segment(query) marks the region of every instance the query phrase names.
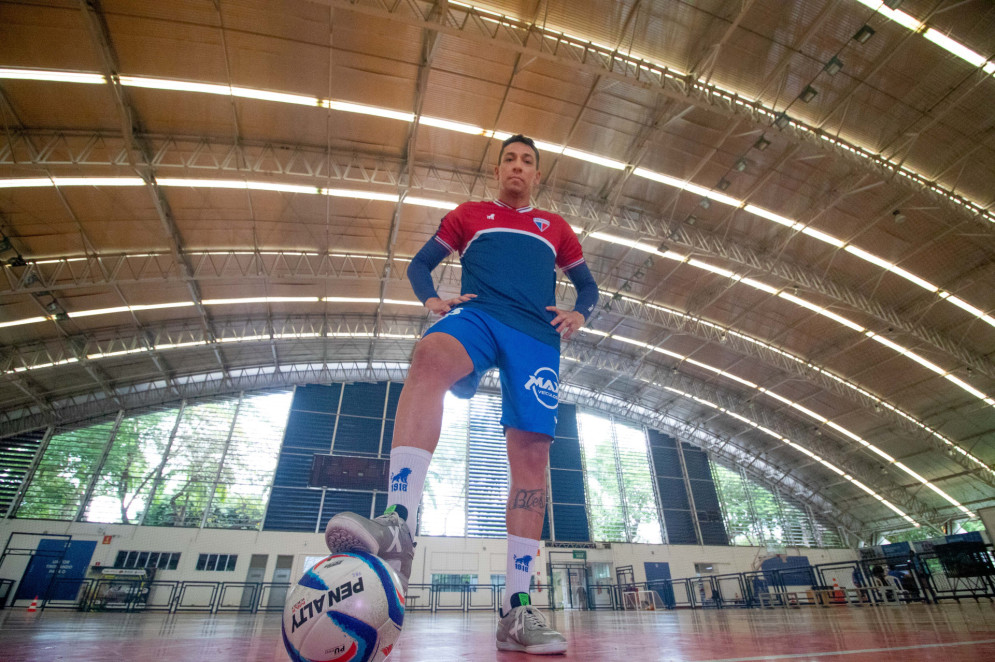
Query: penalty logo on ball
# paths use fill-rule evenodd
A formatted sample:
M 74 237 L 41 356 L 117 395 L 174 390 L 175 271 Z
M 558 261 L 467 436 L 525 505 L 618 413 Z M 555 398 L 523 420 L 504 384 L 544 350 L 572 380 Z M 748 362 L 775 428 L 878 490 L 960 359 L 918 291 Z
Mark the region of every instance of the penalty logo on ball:
M 308 569 L 290 590 L 284 612 L 282 630 L 285 647 L 293 662 L 379 662 L 389 655 L 401 631 L 404 613 L 404 599 L 399 578 L 380 558 L 363 552 L 333 554 Z

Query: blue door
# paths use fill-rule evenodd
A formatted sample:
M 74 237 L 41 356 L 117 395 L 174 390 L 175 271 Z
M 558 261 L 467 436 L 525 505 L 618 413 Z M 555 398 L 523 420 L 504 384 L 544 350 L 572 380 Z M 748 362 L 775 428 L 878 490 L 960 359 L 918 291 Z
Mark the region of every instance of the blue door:
M 35 554 L 30 560 L 17 591 L 15 599 L 33 599 L 36 595 L 46 600 L 74 600 L 79 590 L 96 546 L 96 541 L 69 541 L 65 539 L 41 539 Z M 59 575 L 55 578 L 57 568 Z
M 672 584 L 668 581 L 672 578 L 668 562 L 645 562 L 644 565 L 647 581 L 648 589 L 652 590 L 656 590 L 666 608 L 671 609 L 675 609 L 676 603 Z

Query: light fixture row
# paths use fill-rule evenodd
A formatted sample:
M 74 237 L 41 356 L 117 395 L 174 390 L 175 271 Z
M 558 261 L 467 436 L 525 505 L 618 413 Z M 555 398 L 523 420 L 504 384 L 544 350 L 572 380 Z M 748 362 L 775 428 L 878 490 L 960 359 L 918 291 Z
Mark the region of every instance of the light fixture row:
M 636 166 L 633 171 L 634 175 L 702 196 L 703 205 L 715 201 L 783 225 L 847 252 L 913 283 L 994 327 L 995 317 L 933 284 L 927 280 L 869 252 L 847 243 L 837 237 L 712 189 Z M 441 128 L 503 140 L 512 134 L 450 121 L 365 105 L 222 85 L 128 76 L 121 76 L 122 83 L 162 89 L 240 96 L 248 98 L 323 107 L 346 112 L 355 112 L 408 122 L 417 121 Z M 260 182 L 241 182 L 230 180 L 203 180 L 164 178 L 156 181 L 161 185 L 209 186 L 337 195 L 339 190 Z M 62 186 L 83 185 L 128 186 L 143 182 L 138 178 L 84 178 L 62 177 L 49 179 L 39 178 L 0 180 L 0 187 L 58 185 Z M 98 74 L 0 68 L 0 77 L 50 81 L 103 83 L 106 79 Z M 612 169 L 625 169 L 627 163 L 557 144 L 537 140 L 536 144 L 541 150 L 574 158 Z M 455 207 L 452 202 L 412 197 L 410 203 L 445 209 Z M 823 140 L 870 158 L 877 156 L 865 150 L 849 147 L 846 142 L 823 134 Z M 397 202 L 397 194 L 369 192 L 370 199 Z M 903 165 L 897 172 L 907 178 L 919 177 Z M 947 194 L 940 187 L 930 184 L 935 193 Z M 988 220 L 995 222 L 995 214 L 990 214 Z M 785 122 L 798 123 L 785 117 Z M 770 144 L 762 137 L 765 147 Z
M 892 404 L 824 368 L 751 336 L 732 329 L 728 329 L 719 325 L 681 311 L 656 304 L 644 303 L 624 295 L 621 299 L 633 305 L 642 305 L 652 309 L 659 310 L 720 331 L 775 353 L 823 375 L 873 401 L 875 405 L 889 409 L 940 441 L 950 450 L 959 453 L 990 475 L 995 477 L 995 470 L 973 454 L 959 446 L 953 441 Z
M 721 331 L 776 353 L 830 378 L 872 400 L 875 404 L 893 411 L 943 443 L 952 451 L 959 453 L 990 474 L 995 475 L 995 471 L 976 456 L 962 448 L 946 437 L 900 409 L 856 385 L 819 366 L 753 337 L 677 310 L 627 297 L 621 297 L 629 304 L 642 306 L 672 314 Z M 210 299 L 203 301 L 205 305 L 294 302 L 305 303 L 315 302 L 352 303 L 381 303 L 379 298 L 331 297 L 259 297 L 251 298 Z M 191 301 L 181 301 L 84 310 L 65 314 L 67 318 L 79 318 L 99 315 L 194 306 Z M 25 324 L 33 324 L 52 320 L 53 316 L 39 316 L 0 323 L 0 328 Z M 191 256 L 207 255 L 254 254 L 250 252 L 224 252 L 199 251 L 190 253 Z M 329 257 L 368 259 L 378 256 L 363 254 L 329 254 Z M 384 299 L 382 303 L 398 305 L 419 306 L 416 301 L 406 300 Z M 319 256 L 318 253 L 299 252 L 293 254 Z M 395 257 L 399 261 L 407 261 L 407 258 Z M 35 264 L 44 264 L 50 261 L 39 261 Z M 265 251 L 261 254 L 279 254 Z M 74 258 L 79 262 L 87 258 Z M 695 262 L 700 261 L 688 261 L 693 267 Z M 51 367 L 50 363 L 39 367 Z M 754 387 L 752 383 L 740 382 Z M 820 416 L 811 416 L 818 420 Z
M 861 325 L 824 307 L 781 289 L 753 278 L 740 276 L 732 271 L 674 251 L 658 249 L 639 240 L 629 240 L 612 234 L 596 231 L 589 234 L 592 238 L 628 247 L 689 265 L 755 288 L 809 310 L 874 340 L 937 374 L 989 405 L 995 407 L 995 399 L 973 387 L 915 352 L 865 328 Z M 155 181 L 162 186 L 201 187 L 220 186 L 224 188 L 275 191 L 309 194 L 319 194 L 396 203 L 400 200 L 400 195 L 349 189 L 327 189 L 304 186 L 287 186 L 266 182 L 162 178 Z M 666 175 L 637 168 L 643 175 L 667 184 L 732 205 L 744 204 L 743 209 L 762 217 L 790 226 L 816 238 L 829 237 L 820 231 L 806 227 L 768 211 L 690 183 L 682 182 Z M 100 185 L 107 186 L 134 186 L 145 185 L 141 178 L 123 177 L 119 178 L 53 177 L 41 178 L 0 180 L 0 189 L 19 187 Z M 405 196 L 403 202 L 443 209 L 454 209 L 457 204 L 447 201 Z M 965 309 L 968 304 L 946 292 L 939 292 L 940 297 Z M 995 319 L 975 308 L 987 322 L 995 326 Z M 891 264 L 893 272 L 900 275 L 909 273 Z M 15 321 L 0 323 L 0 327 L 17 325 L 24 322 Z M 584 228 L 572 226 L 575 232 L 583 234 Z M 889 264 L 879 260 L 880 265 Z M 857 255 L 866 254 L 861 250 Z
M 967 302 L 939 288 L 928 281 L 886 260 L 822 231 L 708 188 L 644 168 L 634 168 L 633 175 L 702 196 L 703 204 L 715 201 L 788 227 L 838 248 L 907 280 L 951 303 L 995 328 L 995 318 Z M 238 96 L 246 98 L 329 108 L 333 110 L 359 113 L 408 122 L 418 121 L 435 127 L 503 140 L 512 134 L 451 121 L 365 105 L 247 88 L 133 76 L 120 76 L 122 84 L 161 89 Z M 161 185 L 210 186 L 279 191 L 294 193 L 321 193 L 335 196 L 338 190 L 261 182 L 241 182 L 230 180 L 200 180 L 165 178 L 156 181 Z M 0 187 L 49 185 L 50 180 L 59 186 L 91 185 L 128 186 L 143 182 L 138 178 L 91 178 L 60 177 L 51 179 L 37 178 L 0 181 Z M 0 68 L 0 77 L 49 81 L 103 83 L 106 79 L 98 74 Z M 536 146 L 542 150 L 618 170 L 628 167 L 626 163 L 562 145 L 536 140 Z M 442 209 L 453 207 L 452 203 L 415 197 L 409 202 Z M 395 194 L 370 192 L 370 198 L 393 202 L 398 201 Z M 846 148 L 846 142 L 824 135 L 825 140 Z M 915 173 L 903 167 L 899 173 L 912 178 Z M 855 153 L 876 156 L 867 151 L 851 149 Z M 783 115 L 784 122 L 797 123 L 781 113 L 774 121 Z M 936 192 L 943 192 L 938 186 L 930 185 Z M 762 136 L 760 141 L 769 144 Z M 995 222 L 995 215 L 988 219 Z
M 663 348 L 657 347 L 619 335 L 583 328 L 582 332 L 609 338 L 656 352 L 682 362 L 686 362 L 751 388 L 769 397 L 773 398 L 838 431 L 907 473 L 935 491 L 939 495 L 971 517 L 975 515 L 946 493 L 893 457 L 850 431 L 805 407 L 743 378 L 711 365 Z M 379 303 L 379 298 L 345 297 L 248 297 L 246 298 L 208 299 L 202 302 L 205 306 L 263 303 L 315 303 L 320 302 L 351 303 Z M 373 338 L 373 334 L 369 332 L 337 333 L 315 333 L 267 334 L 237 337 L 218 338 L 217 343 L 228 343 L 319 338 Z M 99 360 L 127 355 L 208 345 L 211 341 L 198 340 L 178 343 L 162 343 L 149 347 L 142 347 L 110 352 L 99 352 L 86 355 L 86 360 Z M 126 306 L 70 313 L 70 317 L 84 317 L 102 314 L 187 306 L 193 306 L 193 302 L 172 302 L 168 303 L 134 306 Z M 68 358 L 48 363 L 17 367 L 7 370 L 4 374 L 12 374 L 78 363 L 78 358 Z M 420 302 L 386 299 L 384 303 L 399 305 L 420 306 Z M 418 335 L 393 334 L 385 337 L 416 340 Z M 754 425 L 764 431 L 776 435 L 762 426 Z M 843 471 L 836 469 L 842 476 Z
M 882 2 L 882 0 L 857 0 L 860 4 L 864 5 L 892 21 L 913 32 L 921 34 L 925 38 L 953 55 L 990 75 L 995 75 L 995 63 L 991 58 L 987 58 L 938 30 L 925 24 L 897 8 L 902 2 L 893 0 Z
M 592 232 L 588 236 L 608 242 L 625 246 L 667 259 L 685 263 L 749 286 L 797 305 L 859 333 L 912 360 L 919 365 L 942 377 L 990 406 L 995 407 L 995 398 L 973 387 L 946 370 L 910 349 L 892 341 L 886 337 L 869 330 L 858 323 L 817 304 L 782 289 L 752 278 L 741 276 L 729 270 L 709 264 L 705 262 L 674 251 L 658 249 L 639 240 L 630 240 L 602 232 Z M 581 232 L 581 228 L 574 227 L 575 231 Z
M 85 360 L 94 361 L 122 356 L 187 348 L 216 344 L 229 344 L 245 342 L 265 342 L 273 340 L 303 340 L 319 338 L 380 338 L 410 340 L 416 340 L 421 336 L 414 334 L 375 334 L 371 332 L 301 332 L 297 333 L 280 333 L 218 338 L 214 341 L 200 340 L 172 343 L 162 343 L 147 347 L 139 347 L 116 351 L 91 353 L 85 356 Z M 2 373 L 8 375 L 66 365 L 77 364 L 81 359 L 73 357 L 29 367 L 19 367 L 10 369 Z

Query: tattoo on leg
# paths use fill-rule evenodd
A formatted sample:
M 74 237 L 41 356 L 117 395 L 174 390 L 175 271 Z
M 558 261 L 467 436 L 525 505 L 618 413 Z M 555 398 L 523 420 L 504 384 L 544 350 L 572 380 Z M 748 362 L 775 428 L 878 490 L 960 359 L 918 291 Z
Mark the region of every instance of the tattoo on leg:
M 545 514 L 546 498 L 544 489 L 536 490 L 520 490 L 516 493 L 512 502 L 512 509 L 523 509 L 542 514 Z

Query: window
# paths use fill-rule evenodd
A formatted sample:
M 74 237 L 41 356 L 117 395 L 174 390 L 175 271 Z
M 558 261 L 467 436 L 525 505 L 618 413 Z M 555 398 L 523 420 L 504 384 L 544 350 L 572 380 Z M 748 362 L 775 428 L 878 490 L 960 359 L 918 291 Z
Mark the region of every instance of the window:
M 598 505 L 589 509 L 592 540 L 662 544 L 662 533 L 658 506 L 651 476 L 646 435 L 641 427 L 621 422 L 616 419 L 578 410 L 578 428 L 585 471 L 585 486 L 591 502 Z
M 132 569 L 147 568 L 175 570 L 179 563 L 180 553 L 162 552 L 134 551 L 123 550 L 118 552 L 113 568 L 128 568 Z
M 440 574 L 432 573 L 432 589 L 438 592 L 448 592 L 475 591 L 478 583 L 478 576 L 475 574 Z
M 237 555 L 233 554 L 200 554 L 195 569 L 199 571 L 234 571 L 237 559 Z
M 503 537 L 505 533 L 505 513 L 509 480 L 509 473 L 503 429 L 500 423 L 500 399 L 495 395 L 479 394 L 467 402 L 447 393 L 440 441 L 427 474 L 423 497 L 419 533 L 425 535 L 480 537 Z
M 115 422 L 111 420 L 85 428 L 75 429 L 57 427 L 31 479 L 16 513 L 17 518 L 74 520 L 79 512 L 82 500 L 111 438 Z
M 427 473 L 421 506 L 422 510 L 418 532 L 423 535 L 448 536 L 461 536 L 465 535 L 466 513 L 466 463 L 469 408 L 466 401 L 462 401 L 447 393 L 445 403 L 441 436 Z
M 779 490 L 772 490 L 748 478 L 739 467 L 731 468 L 711 462 L 711 470 L 720 502 L 730 544 L 751 546 L 778 545 L 815 547 L 844 547 L 842 537 L 832 527 L 809 514 L 806 508 L 781 494 Z
M 181 407 L 136 414 L 126 414 L 118 420 L 108 420 L 82 428 L 57 427 L 33 473 L 25 478 L 24 471 L 7 472 L 7 463 L 23 467 L 26 450 L 9 444 L 0 447 L 0 457 L 9 488 L 15 493 L 22 479 L 29 481 L 15 516 L 24 519 L 50 519 L 147 525 L 258 529 L 264 513 L 291 400 L 290 391 L 249 393 L 239 397 L 208 399 Z M 88 503 L 81 503 L 88 493 Z

